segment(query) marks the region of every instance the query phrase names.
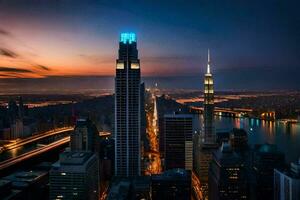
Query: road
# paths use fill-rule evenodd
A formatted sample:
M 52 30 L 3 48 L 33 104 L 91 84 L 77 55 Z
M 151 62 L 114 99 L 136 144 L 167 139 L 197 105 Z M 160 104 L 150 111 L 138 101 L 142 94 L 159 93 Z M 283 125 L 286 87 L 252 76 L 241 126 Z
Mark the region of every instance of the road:
M 147 137 L 149 141 L 150 147 L 150 152 L 145 152 L 145 156 L 147 156 L 149 160 L 149 162 L 145 172 L 146 175 L 154 174 L 158 174 L 161 173 L 162 169 L 160 156 L 159 149 L 158 132 L 157 117 L 156 100 L 156 96 L 152 94 L 152 96 L 149 103 L 148 102 L 148 107 L 146 108 L 147 130 Z
M 69 142 L 70 141 L 70 137 L 68 136 L 64 138 L 54 142 L 47 145 L 42 146 L 29 152 L 23 154 L 14 158 L 9 159 L 2 162 L 0 162 L 0 170 L 2 170 L 13 165 L 26 160 L 33 157 L 41 154 L 46 152 L 50 150 L 58 147 Z
M 192 172 L 192 187 L 195 195 L 197 199 L 198 200 L 203 200 L 203 194 L 201 189 L 201 185 L 200 181 L 194 172 L 193 170 Z
M 4 146 L 3 152 L 17 148 L 27 144 L 32 143 L 34 142 L 42 139 L 48 137 L 62 133 L 62 132 L 71 131 L 75 128 L 73 127 L 64 127 L 62 128 L 61 128 L 49 131 L 35 135 L 32 136 L 27 138 L 14 140 L 13 143 L 12 143 L 5 145 Z

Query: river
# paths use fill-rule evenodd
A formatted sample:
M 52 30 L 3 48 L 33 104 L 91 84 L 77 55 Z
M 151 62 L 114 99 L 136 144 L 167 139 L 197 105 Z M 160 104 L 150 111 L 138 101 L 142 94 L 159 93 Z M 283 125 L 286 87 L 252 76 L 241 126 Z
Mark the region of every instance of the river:
M 285 153 L 286 162 L 289 163 L 292 161 L 297 161 L 300 157 L 300 124 L 287 124 L 280 122 L 275 122 L 256 119 L 244 118 L 231 118 L 227 117 L 215 116 L 215 126 L 217 132 L 224 131 L 228 131 L 234 128 L 242 128 L 246 130 L 248 134 L 248 143 L 252 146 L 256 144 L 271 143 L 276 145 L 280 151 Z M 202 125 L 202 114 L 199 118 L 199 122 L 198 126 Z

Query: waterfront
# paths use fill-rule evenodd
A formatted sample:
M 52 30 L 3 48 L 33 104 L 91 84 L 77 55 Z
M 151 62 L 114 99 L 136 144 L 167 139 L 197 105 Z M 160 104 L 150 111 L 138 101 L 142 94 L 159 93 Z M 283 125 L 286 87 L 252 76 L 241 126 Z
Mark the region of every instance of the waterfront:
M 269 121 L 247 118 L 234 118 L 215 116 L 215 126 L 217 132 L 229 131 L 233 128 L 242 128 L 246 130 L 248 134 L 248 143 L 252 146 L 256 144 L 268 143 L 272 143 L 277 145 L 279 150 L 285 153 L 287 163 L 298 160 L 300 156 L 300 124 L 289 124 L 276 121 Z M 202 124 L 202 115 L 200 118 L 198 126 Z

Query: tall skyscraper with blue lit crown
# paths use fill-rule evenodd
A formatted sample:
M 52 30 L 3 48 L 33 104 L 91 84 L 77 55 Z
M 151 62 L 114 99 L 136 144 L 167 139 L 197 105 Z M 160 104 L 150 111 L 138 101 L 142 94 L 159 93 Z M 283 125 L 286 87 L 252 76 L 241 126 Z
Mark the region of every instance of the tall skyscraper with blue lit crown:
M 115 94 L 115 175 L 120 176 L 135 176 L 141 174 L 140 159 L 140 140 L 141 120 L 140 111 L 141 107 L 140 94 L 140 75 L 140 62 L 138 58 L 137 42 L 135 33 L 122 33 L 120 37 L 119 46 L 119 53 L 118 58 L 116 61 Z

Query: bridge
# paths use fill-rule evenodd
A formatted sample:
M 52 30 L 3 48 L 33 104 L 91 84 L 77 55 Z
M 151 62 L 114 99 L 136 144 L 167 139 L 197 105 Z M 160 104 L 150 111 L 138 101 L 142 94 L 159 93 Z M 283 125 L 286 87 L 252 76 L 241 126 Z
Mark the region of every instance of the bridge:
M 0 154 L 0 171 L 22 162 L 26 160 L 43 154 L 51 150 L 53 150 L 63 146 L 70 142 L 70 134 L 75 128 L 71 126 L 69 127 L 63 127 L 58 129 L 52 130 L 39 134 L 27 138 L 15 140 L 11 143 L 4 146 Z M 107 137 L 111 136 L 111 132 L 99 132 L 99 137 Z M 48 138 L 53 138 L 54 140 L 47 141 L 47 144 L 38 145 L 39 143 Z M 19 153 L 15 153 L 20 149 L 25 148 L 24 145 L 29 145 L 32 144 L 26 151 L 20 151 Z
M 3 146 L 0 155 L 0 171 L 7 168 L 11 167 L 16 164 L 20 163 L 26 160 L 43 154 L 50 150 L 54 150 L 67 144 L 70 140 L 70 134 L 74 127 L 64 127 L 34 135 L 30 137 L 22 139 L 12 140 L 11 143 L 7 144 Z
M 48 137 L 49 137 L 61 134 L 66 132 L 71 131 L 75 128 L 71 126 L 69 127 L 64 127 L 53 130 L 52 130 L 42 133 L 34 135 L 33 136 L 22 139 L 12 140 L 11 143 L 7 144 L 2 147 L 2 152 L 3 152 L 17 148 L 25 145 L 31 143 L 44 139 Z
M 220 116 L 231 117 L 238 118 L 242 117 L 247 116 L 253 111 L 252 109 L 236 108 L 232 109 L 226 108 L 220 108 L 216 107 L 214 111 L 214 114 Z M 195 112 L 198 113 L 203 114 L 204 109 L 202 108 L 204 107 L 199 107 L 191 106 L 190 109 L 191 112 Z
M 68 136 L 64 138 L 49 144 L 38 148 L 28 152 L 20 155 L 16 157 L 8 159 L 4 161 L 0 162 L 0 171 L 16 164 L 26 160 L 35 156 L 41 155 L 42 154 L 52 149 L 54 149 L 67 143 L 70 141 L 70 137 Z

